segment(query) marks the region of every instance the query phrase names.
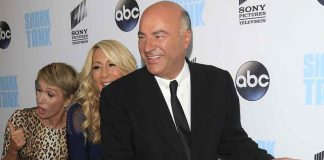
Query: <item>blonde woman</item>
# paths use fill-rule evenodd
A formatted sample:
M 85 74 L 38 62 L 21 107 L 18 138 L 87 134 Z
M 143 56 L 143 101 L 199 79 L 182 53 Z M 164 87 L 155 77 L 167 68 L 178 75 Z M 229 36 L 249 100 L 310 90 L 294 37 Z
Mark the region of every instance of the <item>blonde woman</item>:
M 67 113 L 65 109 L 72 102 L 73 97 L 79 86 L 77 72 L 69 65 L 62 63 L 52 63 L 42 68 L 38 73 L 36 81 L 36 96 L 37 106 L 32 108 L 28 108 L 15 111 L 9 120 L 5 133 L 4 145 L 3 149 L 2 158 L 4 160 L 29 160 L 34 159 L 43 160 L 48 159 L 63 160 L 67 159 L 68 155 L 66 139 L 66 123 Z
M 87 57 L 83 68 L 79 76 L 81 84 L 76 98 L 76 103 L 70 107 L 68 112 L 67 127 L 67 135 L 69 154 L 69 158 L 72 160 L 101 160 L 101 154 L 100 139 L 101 141 L 100 128 L 99 101 L 99 96 L 102 89 L 111 82 L 119 78 L 128 74 L 136 69 L 136 62 L 134 58 L 127 48 L 119 42 L 115 40 L 102 40 L 94 45 L 90 50 Z

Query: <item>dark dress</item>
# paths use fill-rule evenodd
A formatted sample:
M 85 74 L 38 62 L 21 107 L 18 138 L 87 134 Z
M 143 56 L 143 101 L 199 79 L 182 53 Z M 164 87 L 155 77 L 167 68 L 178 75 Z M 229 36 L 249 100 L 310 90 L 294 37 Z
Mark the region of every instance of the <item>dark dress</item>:
M 67 126 L 66 124 L 67 132 L 67 137 L 68 155 L 70 160 L 100 160 L 102 159 L 101 152 L 101 145 L 99 144 L 93 144 L 92 142 L 86 141 L 83 133 L 81 127 L 82 123 L 85 119 L 82 108 L 82 104 L 76 103 L 69 108 L 67 116 Z

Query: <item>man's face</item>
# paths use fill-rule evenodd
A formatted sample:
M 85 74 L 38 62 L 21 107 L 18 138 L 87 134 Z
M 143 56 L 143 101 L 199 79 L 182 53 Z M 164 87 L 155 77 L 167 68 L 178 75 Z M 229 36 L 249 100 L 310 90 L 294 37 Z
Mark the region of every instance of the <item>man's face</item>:
M 156 7 L 150 8 L 144 12 L 140 22 L 138 37 L 138 43 L 139 49 L 141 56 L 147 67 L 149 72 L 159 77 L 167 79 L 174 79 L 178 75 L 182 68 L 184 63 L 185 57 L 185 50 L 188 46 L 191 36 L 188 41 L 188 33 L 184 32 L 180 33 L 181 17 L 181 11 L 171 8 L 167 9 L 162 7 Z

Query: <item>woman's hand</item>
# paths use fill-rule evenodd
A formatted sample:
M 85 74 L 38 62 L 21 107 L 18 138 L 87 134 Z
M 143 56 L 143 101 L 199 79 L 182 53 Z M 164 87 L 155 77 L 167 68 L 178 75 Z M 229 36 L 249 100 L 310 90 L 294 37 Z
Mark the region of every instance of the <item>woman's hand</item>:
M 25 133 L 24 133 L 23 129 L 20 128 L 16 130 L 13 125 L 12 122 L 8 122 L 7 126 L 8 126 L 10 134 L 10 139 L 9 152 L 18 152 L 26 143 L 25 137 Z

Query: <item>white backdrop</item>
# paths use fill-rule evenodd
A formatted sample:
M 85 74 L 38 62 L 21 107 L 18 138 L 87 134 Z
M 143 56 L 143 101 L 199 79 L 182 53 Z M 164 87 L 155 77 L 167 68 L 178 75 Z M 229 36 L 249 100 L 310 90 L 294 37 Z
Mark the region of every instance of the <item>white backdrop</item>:
M 242 124 L 250 136 L 259 143 L 260 147 L 267 149 L 270 153 L 277 157 L 286 156 L 309 160 L 314 158 L 314 154 L 324 150 L 324 130 L 323 126 L 324 118 L 324 20 L 324 6 L 317 0 L 246 0 L 240 4 L 238 0 L 173 0 L 187 9 L 191 16 L 194 34 L 192 50 L 190 59 L 195 62 L 214 65 L 229 71 L 235 81 L 239 70 L 244 63 L 251 61 L 256 61 L 262 64 L 268 72 L 268 89 L 260 99 L 252 101 L 244 98 L 240 94 Z M 129 9 L 131 0 L 125 0 L 125 9 L 115 12 L 119 0 L 76 0 L 62 1 L 26 0 L 0 0 L 0 74 L 0 148 L 2 152 L 3 134 L 7 121 L 15 109 L 35 107 L 35 98 L 34 81 L 38 70 L 46 64 L 59 61 L 71 64 L 80 72 L 89 48 L 95 43 L 103 39 L 115 39 L 120 41 L 128 47 L 135 57 L 140 68 L 142 66 L 137 47 L 137 38 L 138 24 L 131 30 L 126 32 L 119 28 L 115 19 L 132 19 L 136 22 L 145 8 L 157 0 L 143 0 L 132 2 L 139 5 Z M 72 44 L 72 32 L 81 34 L 83 38 L 78 40 L 78 44 Z M 71 18 L 78 24 L 71 30 Z M 129 26 L 131 22 L 125 21 L 124 26 Z M 79 5 L 78 12 L 71 12 Z M 133 15 L 127 15 L 127 8 Z M 10 30 L 7 29 L 3 22 L 9 26 Z M 9 46 L 3 47 L 9 42 Z

